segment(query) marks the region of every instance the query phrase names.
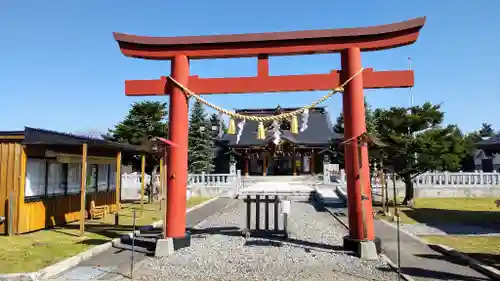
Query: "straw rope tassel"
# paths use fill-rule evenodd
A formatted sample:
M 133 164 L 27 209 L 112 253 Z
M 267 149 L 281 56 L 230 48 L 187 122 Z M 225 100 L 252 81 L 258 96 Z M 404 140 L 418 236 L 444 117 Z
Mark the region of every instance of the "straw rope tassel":
M 291 133 L 296 134 L 298 134 L 298 120 L 297 115 L 293 115 L 292 117 L 291 126 Z
M 234 118 L 230 117 L 229 124 L 227 131 L 228 134 L 234 134 L 232 135 L 236 134 L 236 126 Z
M 257 139 L 262 140 L 266 139 L 265 138 L 265 132 L 263 122 L 259 122 L 258 126 Z

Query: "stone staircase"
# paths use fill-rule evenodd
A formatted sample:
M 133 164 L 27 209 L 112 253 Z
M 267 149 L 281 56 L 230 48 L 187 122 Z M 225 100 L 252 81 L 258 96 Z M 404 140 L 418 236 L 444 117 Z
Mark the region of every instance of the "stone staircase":
M 302 176 L 254 176 L 242 177 L 243 182 L 241 187 L 238 192 L 238 197 L 261 195 L 277 195 L 288 200 L 297 201 L 313 201 L 325 206 L 334 206 L 345 207 L 345 201 L 343 197 L 338 195 L 337 188 L 338 184 L 325 184 L 318 176 L 304 175 Z
M 250 176 L 242 178 L 243 182 L 241 187 L 238 192 L 238 196 L 239 198 L 247 196 L 264 195 L 277 195 L 283 198 L 294 201 L 308 201 L 313 198 L 315 191 L 314 187 L 318 182 L 317 178 L 310 176 Z

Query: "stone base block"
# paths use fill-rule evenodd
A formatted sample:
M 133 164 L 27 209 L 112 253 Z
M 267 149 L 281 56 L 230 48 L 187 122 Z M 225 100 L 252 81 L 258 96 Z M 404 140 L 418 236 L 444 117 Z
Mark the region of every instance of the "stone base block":
M 372 241 L 361 241 L 358 245 L 358 249 L 359 257 L 363 260 L 374 260 L 378 259 L 378 254 L 376 250 L 376 246 L 374 242 Z
M 349 236 L 345 236 L 343 239 L 343 246 L 345 250 L 351 251 L 356 253 L 358 257 L 364 258 L 363 257 L 363 255 L 366 255 L 373 256 L 372 252 L 374 251 L 376 255 L 380 254 L 382 249 L 381 245 L 381 241 L 380 238 L 376 237 L 373 241 L 366 241 L 352 238 Z M 371 243 L 366 243 L 366 242 L 370 242 Z
M 191 242 L 191 237 L 190 233 L 186 233 L 186 235 L 182 237 L 174 237 L 176 238 L 169 237 L 165 239 L 158 239 L 156 243 L 155 253 L 155 257 L 159 257 L 170 256 L 176 251 L 183 248 L 188 247 L 190 246 Z

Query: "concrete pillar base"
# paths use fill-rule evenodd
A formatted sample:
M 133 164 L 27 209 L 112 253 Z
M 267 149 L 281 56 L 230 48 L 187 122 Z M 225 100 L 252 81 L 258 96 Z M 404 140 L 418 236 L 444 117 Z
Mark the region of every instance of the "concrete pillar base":
M 158 239 L 156 243 L 155 253 L 155 257 L 161 257 L 170 256 L 176 251 L 183 248 L 188 247 L 190 246 L 191 242 L 191 236 L 188 232 L 184 237 L 178 237 L 174 238 L 168 237 L 165 239 Z
M 359 257 L 363 260 L 374 260 L 378 259 L 378 254 L 377 252 L 375 243 L 372 241 L 361 241 L 358 245 L 358 249 Z
M 343 246 L 345 250 L 351 251 L 356 253 L 358 257 L 365 259 L 372 259 L 369 257 L 378 256 L 381 252 L 381 240 L 377 237 L 372 241 L 354 239 L 349 236 L 345 236 L 343 239 Z

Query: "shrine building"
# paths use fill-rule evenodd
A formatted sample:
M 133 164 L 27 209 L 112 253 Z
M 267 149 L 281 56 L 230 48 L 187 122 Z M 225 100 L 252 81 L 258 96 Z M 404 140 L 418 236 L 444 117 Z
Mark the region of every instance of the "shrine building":
M 322 173 L 324 160 L 335 161 L 336 151 L 331 151 L 330 147 L 335 148 L 343 139 L 343 135 L 334 132 L 332 123 L 326 108 L 322 107 L 310 108 L 306 120 L 298 120 L 300 129 L 295 134 L 291 128 L 293 120 L 283 120 L 279 122 L 279 138 L 275 137 L 276 131 L 272 129 L 272 122 L 264 123 L 265 131 L 265 138 L 260 140 L 257 136 L 258 128 L 258 122 L 249 121 L 244 124 L 242 132 L 237 127 L 236 134 L 231 134 L 226 133 L 216 142 L 220 149 L 218 163 L 236 162 L 236 168 L 241 170 L 242 175 L 260 176 L 273 175 L 298 175 Z M 278 108 L 252 109 L 235 110 L 236 113 L 253 116 L 263 116 L 276 115 L 296 110 L 299 108 Z

